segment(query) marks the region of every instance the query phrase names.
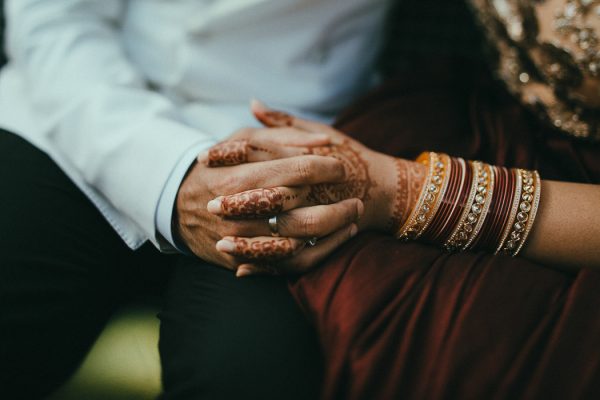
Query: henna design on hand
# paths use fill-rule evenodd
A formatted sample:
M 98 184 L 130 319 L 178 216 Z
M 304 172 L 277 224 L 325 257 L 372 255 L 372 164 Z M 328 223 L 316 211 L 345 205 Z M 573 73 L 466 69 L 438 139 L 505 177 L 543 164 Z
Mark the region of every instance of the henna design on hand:
M 395 161 L 397 176 L 397 180 L 396 195 L 393 213 L 389 224 L 388 231 L 395 234 L 405 222 L 417 201 L 421 192 L 427 171 L 425 167 L 415 162 L 411 162 L 400 158 Z
M 358 198 L 367 202 L 370 198 L 369 191 L 376 186 L 369 174 L 369 165 L 360 152 L 355 150 L 351 145 L 350 141 L 346 140 L 342 144 L 329 146 L 311 148 L 309 153 L 322 156 L 330 156 L 339 160 L 343 163 L 346 173 L 346 178 L 345 182 L 337 184 L 320 184 L 312 185 L 306 200 L 316 204 L 330 204 L 338 202 L 345 199 L 354 198 Z
M 293 126 L 294 118 L 290 115 L 284 112 L 273 110 L 265 110 L 255 113 L 257 119 L 267 127 L 289 127 Z
M 248 162 L 248 140 L 244 139 L 239 140 L 231 140 L 220 143 L 214 146 L 209 150 L 208 159 L 208 167 L 214 167 L 229 166 L 242 164 Z
M 222 212 L 225 217 L 249 217 L 262 218 L 279 214 L 284 210 L 285 202 L 292 199 L 290 195 L 285 196 L 276 188 L 268 189 L 255 189 L 224 197 L 221 203 Z
M 292 256 L 294 254 L 295 250 L 293 243 L 289 238 L 274 238 L 266 241 L 260 240 L 256 240 L 252 241 L 245 238 L 234 237 L 233 239 L 235 246 L 235 254 L 241 257 L 251 260 L 271 261 L 278 260 Z
M 274 155 L 276 154 L 273 150 L 263 147 L 255 146 L 257 145 L 248 144 L 248 149 L 249 149 L 255 152 L 261 152 L 266 153 L 270 155 Z

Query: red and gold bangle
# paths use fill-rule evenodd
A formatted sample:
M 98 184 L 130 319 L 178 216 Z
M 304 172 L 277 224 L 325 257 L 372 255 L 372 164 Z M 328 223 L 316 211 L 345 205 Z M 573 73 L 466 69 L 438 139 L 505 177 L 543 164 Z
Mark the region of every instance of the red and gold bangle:
M 443 196 L 440 196 L 440 205 L 435 216 L 421 237 L 425 241 L 432 243 L 436 243 L 437 236 L 438 236 L 447 222 L 454 207 L 458 202 L 458 197 L 460 194 L 460 183 L 461 177 L 464 172 L 461 168 L 460 160 L 452 157 L 450 160 L 450 169 L 448 173 L 448 182 Z
M 495 189 L 491 201 L 488 220 L 481 232 L 480 236 L 473 245 L 473 248 L 479 249 L 491 252 L 495 251 L 497 246 L 497 242 L 502 236 L 506 218 L 506 214 L 510 208 L 511 190 L 511 184 L 510 175 L 507 169 L 503 167 L 493 167 L 494 171 L 494 183 Z
M 477 191 L 479 172 L 481 166 L 481 162 L 469 162 L 469 166 L 472 174 L 472 178 L 470 184 L 469 193 L 463 210 L 458 223 L 454 228 L 450 236 L 444 245 L 445 249 L 449 251 L 456 251 L 462 248 L 468 239 L 468 234 L 463 229 L 468 216 L 470 213 L 471 207 L 474 201 Z
M 425 180 L 425 183 L 415 207 L 406 221 L 397 233 L 396 237 L 401 240 L 418 239 L 428 227 L 436 213 L 447 188 L 450 169 L 450 157 L 444 154 L 439 154 L 431 152 L 421 154 L 417 159 L 417 161 L 429 167 L 429 172 Z
M 445 244 L 448 240 L 453 232 L 465 210 L 467 205 L 467 200 L 471 190 L 473 173 L 470 165 L 461 158 L 457 159 L 461 171 L 458 191 L 456 199 L 452 205 L 447 219 L 443 224 L 438 235 L 435 238 L 436 242 Z
M 510 172 L 512 174 L 513 180 L 516 184 L 513 192 L 513 196 L 511 200 L 511 207 L 509 211 L 508 215 L 505 221 L 503 233 L 501 238 L 497 246 L 496 250 L 494 254 L 500 253 L 504 248 L 510 233 L 513 229 L 519 209 L 520 200 L 522 192 L 523 184 L 522 186 L 523 181 L 522 176 L 519 169 L 511 169 Z M 521 227 L 518 224 L 517 227 Z
M 494 174 L 491 166 L 476 161 L 471 163 L 473 174 L 473 179 L 471 191 L 463 214 L 460 221 L 450 239 L 444 246 L 449 250 L 459 250 L 463 251 L 469 248 L 479 233 L 487 216 L 493 193 Z

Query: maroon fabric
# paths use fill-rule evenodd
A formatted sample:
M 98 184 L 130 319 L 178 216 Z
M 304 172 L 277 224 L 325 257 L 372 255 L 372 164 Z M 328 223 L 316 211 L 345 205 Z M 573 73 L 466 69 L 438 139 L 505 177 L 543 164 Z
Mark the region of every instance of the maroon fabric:
M 323 399 L 435 399 L 600 398 L 600 273 L 585 269 L 574 275 L 565 273 L 524 260 L 478 253 L 448 254 L 434 247 L 416 243 L 403 244 L 388 236 L 367 233 L 359 236 L 338 250 L 318 269 L 290 283 L 291 291 L 319 332 L 327 364 Z M 483 74 L 458 74 L 447 72 L 441 64 L 438 74 L 425 73 L 409 75 L 385 85 L 358 103 L 341 117 L 338 127 L 374 149 L 404 157 L 413 157 L 423 150 L 445 151 L 452 155 L 504 165 L 538 169 L 543 178 L 596 183 L 600 182 L 600 147 L 596 144 L 576 142 L 552 132 Z

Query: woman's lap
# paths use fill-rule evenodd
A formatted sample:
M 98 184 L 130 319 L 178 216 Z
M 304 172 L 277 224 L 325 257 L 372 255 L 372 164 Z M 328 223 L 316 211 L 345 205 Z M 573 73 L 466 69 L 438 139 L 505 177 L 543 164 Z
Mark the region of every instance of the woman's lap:
M 480 254 L 447 254 L 435 247 L 421 244 L 403 244 L 388 236 L 364 233 L 340 249 L 316 270 L 290 283 L 293 294 L 317 329 L 325 352 L 326 368 L 324 398 L 546 398 L 588 397 L 600 393 L 600 357 L 595 354 L 600 345 L 600 323 L 597 312 L 600 308 L 600 273 L 584 269 L 574 276 L 524 260 Z M 341 116 L 337 127 L 376 150 L 403 157 L 413 157 L 423 150 L 432 150 L 503 165 L 539 169 L 543 178 L 595 183 L 600 183 L 600 146 L 564 138 L 542 125 L 483 73 L 465 71 L 464 75 L 411 73 L 386 84 L 361 100 Z
M 569 397 L 572 393 L 590 394 L 600 392 L 600 357 L 594 354 L 600 343 L 600 322 L 597 317 L 600 301 L 597 295 L 600 284 L 600 274 L 586 270 L 573 277 L 524 260 L 480 254 L 448 254 L 428 245 L 400 243 L 383 235 L 367 234 L 356 238 L 333 255 L 322 267 L 292 284 L 292 291 L 317 328 L 326 357 L 325 398 L 456 398 L 517 398 L 529 395 L 539 399 L 545 396 Z

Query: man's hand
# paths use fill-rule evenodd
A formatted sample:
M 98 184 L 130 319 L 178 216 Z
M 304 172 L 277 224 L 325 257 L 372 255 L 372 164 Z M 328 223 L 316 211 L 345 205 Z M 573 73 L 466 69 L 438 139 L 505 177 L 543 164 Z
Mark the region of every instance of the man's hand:
M 298 208 L 287 212 L 283 203 L 292 199 L 283 199 L 281 209 L 261 209 L 260 204 L 252 204 L 257 215 L 253 219 L 239 220 L 223 219 L 207 211 L 207 204 L 216 198 L 257 188 L 288 187 L 304 188 L 327 182 L 342 182 L 346 178 L 343 164 L 334 158 L 311 154 L 311 147 L 329 145 L 329 136 L 317 133 L 311 134 L 285 127 L 278 129 L 245 129 L 235 134 L 231 140 L 215 147 L 209 152 L 200 156 L 185 178 L 179 190 L 176 203 L 175 231 L 178 237 L 194 254 L 203 259 L 234 270 L 247 259 L 243 253 L 260 251 L 265 260 L 293 257 L 305 247 L 307 236 L 323 236 L 333 234 L 331 247 L 353 234 L 352 225 L 362 214 L 362 202 L 357 199 L 309 209 Z M 239 239 L 234 244 L 237 252 L 228 253 L 217 249 L 216 243 L 223 237 L 244 237 L 255 238 L 242 243 Z M 281 239 L 270 237 L 270 230 L 265 216 L 279 214 Z M 226 250 L 228 245 L 221 243 L 220 250 Z M 327 221 L 317 225 L 314 221 Z

